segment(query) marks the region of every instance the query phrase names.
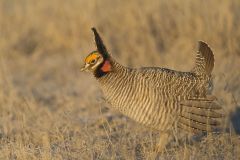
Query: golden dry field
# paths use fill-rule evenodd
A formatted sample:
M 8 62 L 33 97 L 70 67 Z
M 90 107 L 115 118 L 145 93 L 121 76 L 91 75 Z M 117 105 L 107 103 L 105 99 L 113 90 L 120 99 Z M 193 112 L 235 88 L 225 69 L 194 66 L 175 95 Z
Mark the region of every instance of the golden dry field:
M 86 160 L 90 159 L 109 160 L 134 160 L 138 154 L 137 150 L 138 146 L 142 146 L 141 153 L 146 159 L 154 159 L 153 147 L 156 142 L 158 133 L 142 126 L 117 112 L 107 108 L 108 104 L 102 100 L 102 94 L 93 76 L 88 73 L 80 72 L 84 57 L 95 48 L 91 27 L 95 26 L 102 36 L 106 45 L 113 56 L 122 64 L 133 67 L 152 66 L 161 66 L 177 70 L 188 71 L 193 67 L 196 51 L 197 40 L 204 40 L 209 44 L 215 53 L 214 84 L 213 94 L 217 96 L 226 113 L 226 123 L 227 131 L 220 134 L 209 135 L 199 140 L 188 142 L 171 142 L 163 154 L 158 155 L 156 159 L 187 160 L 235 160 L 240 159 L 240 24 L 240 0 L 150 0 L 146 1 L 140 0 L 39 0 L 0 0 L 0 160 L 7 160 Z

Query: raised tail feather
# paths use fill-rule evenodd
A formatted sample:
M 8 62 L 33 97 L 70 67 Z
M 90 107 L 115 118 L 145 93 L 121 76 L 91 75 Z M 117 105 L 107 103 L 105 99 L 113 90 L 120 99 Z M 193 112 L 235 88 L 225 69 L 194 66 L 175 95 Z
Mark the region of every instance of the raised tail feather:
M 182 111 L 179 115 L 177 126 L 182 129 L 190 132 L 197 133 L 206 131 L 209 132 L 213 132 L 219 129 L 220 125 L 221 125 L 220 121 L 221 119 L 224 115 L 220 113 L 217 112 L 217 110 L 221 110 L 223 108 L 217 104 L 213 99 L 209 98 L 204 98 L 206 99 L 200 98 L 202 99 L 195 99 L 185 100 L 180 103 L 181 107 L 182 107 Z
M 199 41 L 198 44 L 198 50 L 197 52 L 195 65 L 192 71 L 198 75 L 206 74 L 204 75 L 210 75 L 213 69 L 214 65 L 214 55 L 211 49 L 205 42 L 201 41 Z

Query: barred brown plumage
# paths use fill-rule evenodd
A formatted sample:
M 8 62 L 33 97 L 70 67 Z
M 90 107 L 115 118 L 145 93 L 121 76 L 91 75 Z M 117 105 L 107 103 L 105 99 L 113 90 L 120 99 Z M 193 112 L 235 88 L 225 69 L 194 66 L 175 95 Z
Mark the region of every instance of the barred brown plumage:
M 112 107 L 118 110 L 127 116 L 142 124 L 152 128 L 158 130 L 162 133 L 160 139 L 159 150 L 163 149 L 168 141 L 168 139 L 171 135 L 171 131 L 174 125 L 184 130 L 196 133 L 207 131 L 214 131 L 220 124 L 219 120 L 222 116 L 222 114 L 215 111 L 222 108 L 218 105 L 214 96 L 208 95 L 209 85 L 211 82 L 211 74 L 214 64 L 214 56 L 209 46 L 205 43 L 201 41 L 199 43 L 195 66 L 191 72 L 184 72 L 172 70 L 166 68 L 150 67 L 140 68 L 136 69 L 123 66 L 116 61 L 109 54 L 101 38 L 94 27 L 93 30 L 97 47 L 97 51 L 90 53 L 85 60 L 85 65 L 81 70 L 88 70 L 92 72 L 98 81 L 107 101 L 111 104 Z

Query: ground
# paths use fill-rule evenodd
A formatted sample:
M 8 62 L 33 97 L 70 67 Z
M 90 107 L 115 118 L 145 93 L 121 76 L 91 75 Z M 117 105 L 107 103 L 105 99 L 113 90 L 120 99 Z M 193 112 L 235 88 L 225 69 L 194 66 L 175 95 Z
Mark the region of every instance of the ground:
M 111 54 L 122 64 L 130 67 L 159 66 L 184 71 L 188 71 L 193 68 L 197 41 L 202 40 L 208 43 L 215 53 L 214 84 L 213 94 L 217 96 L 226 113 L 225 125 L 228 131 L 215 135 L 209 135 L 191 143 L 180 143 L 172 142 L 166 149 L 165 153 L 158 157 L 162 159 L 240 159 L 240 82 L 240 44 L 240 2 L 236 0 L 223 1 L 215 0 L 210 1 L 192 0 L 181 1 L 177 0 L 168 1 L 164 0 L 137 1 L 133 0 L 124 1 L 96 0 L 89 1 L 77 0 L 66 1 L 62 0 L 42 1 L 26 0 L 0 0 L 0 118 L 0 159 L 17 159 L 21 160 L 32 159 L 71 159 L 135 159 L 138 153 L 136 148 L 141 145 L 141 154 L 147 159 L 153 159 L 154 155 L 153 148 L 159 133 L 136 123 L 130 119 L 113 110 L 108 108 L 102 97 L 103 96 L 98 84 L 90 73 L 80 73 L 80 68 L 86 55 L 95 49 L 91 27 L 96 26 Z

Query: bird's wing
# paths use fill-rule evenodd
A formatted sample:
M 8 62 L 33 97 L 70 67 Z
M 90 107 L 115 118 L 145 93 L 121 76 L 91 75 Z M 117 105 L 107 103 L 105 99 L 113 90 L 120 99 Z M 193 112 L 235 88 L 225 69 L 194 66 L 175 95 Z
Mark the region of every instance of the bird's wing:
M 213 98 L 213 96 L 208 96 L 204 98 L 194 98 L 180 101 L 179 104 L 181 108 L 181 110 L 178 114 L 178 121 L 177 126 L 180 128 L 190 132 L 196 133 L 205 131 L 209 132 L 213 132 L 220 127 L 221 124 L 220 121 L 224 114 L 222 114 L 222 107 L 217 103 L 216 98 Z
M 219 119 L 224 115 L 218 112 L 223 108 L 217 103 L 216 99 L 211 96 L 198 97 L 193 93 L 195 93 L 195 89 L 199 84 L 197 81 L 200 79 L 194 79 L 194 76 L 189 73 L 184 72 L 180 72 L 158 68 L 143 68 L 143 70 L 147 70 L 142 76 L 146 78 L 146 81 L 148 81 L 151 87 L 155 87 L 155 94 L 158 94 L 160 101 L 167 104 L 176 104 L 173 106 L 164 106 L 166 110 L 171 110 L 170 114 L 177 118 L 175 120 L 178 127 L 189 132 L 197 133 L 205 131 L 210 132 L 214 131 L 219 127 L 220 123 Z

